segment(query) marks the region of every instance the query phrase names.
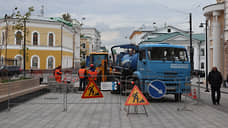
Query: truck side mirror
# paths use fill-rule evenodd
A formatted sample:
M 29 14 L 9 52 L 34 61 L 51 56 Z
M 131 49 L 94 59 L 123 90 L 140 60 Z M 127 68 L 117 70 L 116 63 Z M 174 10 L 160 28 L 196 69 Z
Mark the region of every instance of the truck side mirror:
M 144 58 L 143 60 L 143 64 L 146 64 L 146 60 Z

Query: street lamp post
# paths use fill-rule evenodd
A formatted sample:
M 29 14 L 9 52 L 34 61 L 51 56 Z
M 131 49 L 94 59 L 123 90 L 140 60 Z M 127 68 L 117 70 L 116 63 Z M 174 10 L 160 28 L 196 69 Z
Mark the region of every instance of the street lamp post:
M 73 35 L 73 69 L 75 69 L 75 53 L 76 41 L 75 37 L 77 32 L 76 29 L 77 22 L 76 19 L 73 19 L 72 21 Z
M 24 72 L 24 78 L 26 74 L 25 75 L 26 69 L 26 22 L 25 18 L 23 22 L 24 26 L 24 38 L 23 51 L 23 64 L 24 70 L 23 68 Z
M 190 59 L 191 69 L 191 73 L 193 73 L 194 69 L 194 62 L 193 58 L 194 54 L 192 44 L 192 14 L 190 13 L 189 17 L 190 21 L 189 19 L 190 29 Z
M 205 23 L 205 26 L 206 34 L 205 32 L 206 36 L 205 34 L 206 38 L 206 69 L 205 73 L 206 77 L 206 88 L 205 92 L 209 92 L 208 85 L 208 78 L 207 80 L 208 72 L 208 36 L 207 38 L 208 34 L 207 33 L 208 29 L 207 31 L 208 27 L 208 20 L 205 21 L 207 22 L 203 23 L 201 23 L 199 27 L 203 27 Z
M 6 34 L 5 39 L 5 65 L 8 65 L 8 61 L 7 56 L 8 53 L 7 52 L 8 38 L 8 18 L 10 18 L 9 15 L 8 17 L 6 13 L 5 15 L 6 29 L 5 36 Z

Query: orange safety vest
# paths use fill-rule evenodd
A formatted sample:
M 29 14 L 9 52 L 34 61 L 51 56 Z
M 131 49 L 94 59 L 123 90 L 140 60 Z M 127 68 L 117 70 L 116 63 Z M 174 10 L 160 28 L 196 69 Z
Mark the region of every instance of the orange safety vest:
M 61 82 L 61 75 L 62 73 L 60 69 L 56 69 L 55 72 L 55 78 L 57 82 Z
M 78 73 L 79 75 L 80 80 L 81 79 L 85 78 L 85 71 L 87 70 L 83 69 L 79 69 Z
M 97 80 L 97 74 L 98 74 L 96 70 L 94 72 L 90 70 L 88 70 L 88 77 L 89 81 L 93 80 Z

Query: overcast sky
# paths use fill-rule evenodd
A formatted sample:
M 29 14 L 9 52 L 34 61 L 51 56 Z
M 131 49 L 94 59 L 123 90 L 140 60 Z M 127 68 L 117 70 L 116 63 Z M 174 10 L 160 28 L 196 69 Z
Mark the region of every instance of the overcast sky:
M 200 30 L 198 27 L 199 23 L 205 21 L 205 17 L 203 15 L 202 8 L 210 4 L 216 3 L 216 0 L 8 0 L 6 3 L 6 0 L 0 0 L 0 17 L 4 17 L 5 13 L 10 14 L 12 13 L 13 8 L 17 7 L 21 10 L 27 10 L 28 6 L 29 7 L 34 5 L 35 11 L 32 15 L 38 15 L 40 12 L 41 5 L 44 5 L 45 10 L 44 15 L 47 17 L 54 17 L 52 16 L 60 17 L 62 14 L 67 12 L 71 14 L 72 18 L 75 18 L 82 22 L 83 22 L 84 26 L 95 27 L 101 32 L 102 44 L 106 45 L 122 43 L 128 43 L 129 36 L 133 31 L 137 29 L 143 25 L 147 27 L 161 27 L 165 24 L 174 26 L 183 29 L 188 30 L 189 28 L 188 21 L 189 23 L 189 13 L 192 12 L 193 22 L 193 31 L 198 32 L 202 32 L 202 27 Z M 82 21 L 82 17 L 85 17 L 86 19 Z M 157 24 L 153 25 L 154 21 Z

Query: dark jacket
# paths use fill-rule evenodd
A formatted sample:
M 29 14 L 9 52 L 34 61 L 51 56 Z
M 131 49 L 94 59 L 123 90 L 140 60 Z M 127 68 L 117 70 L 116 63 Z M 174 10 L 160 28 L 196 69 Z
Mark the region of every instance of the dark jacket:
M 208 76 L 208 81 L 212 88 L 213 87 L 221 87 L 222 81 L 223 81 L 221 73 L 218 71 L 211 71 Z
M 97 69 L 93 67 L 92 67 L 91 66 L 89 70 L 93 71 L 93 72 Z

